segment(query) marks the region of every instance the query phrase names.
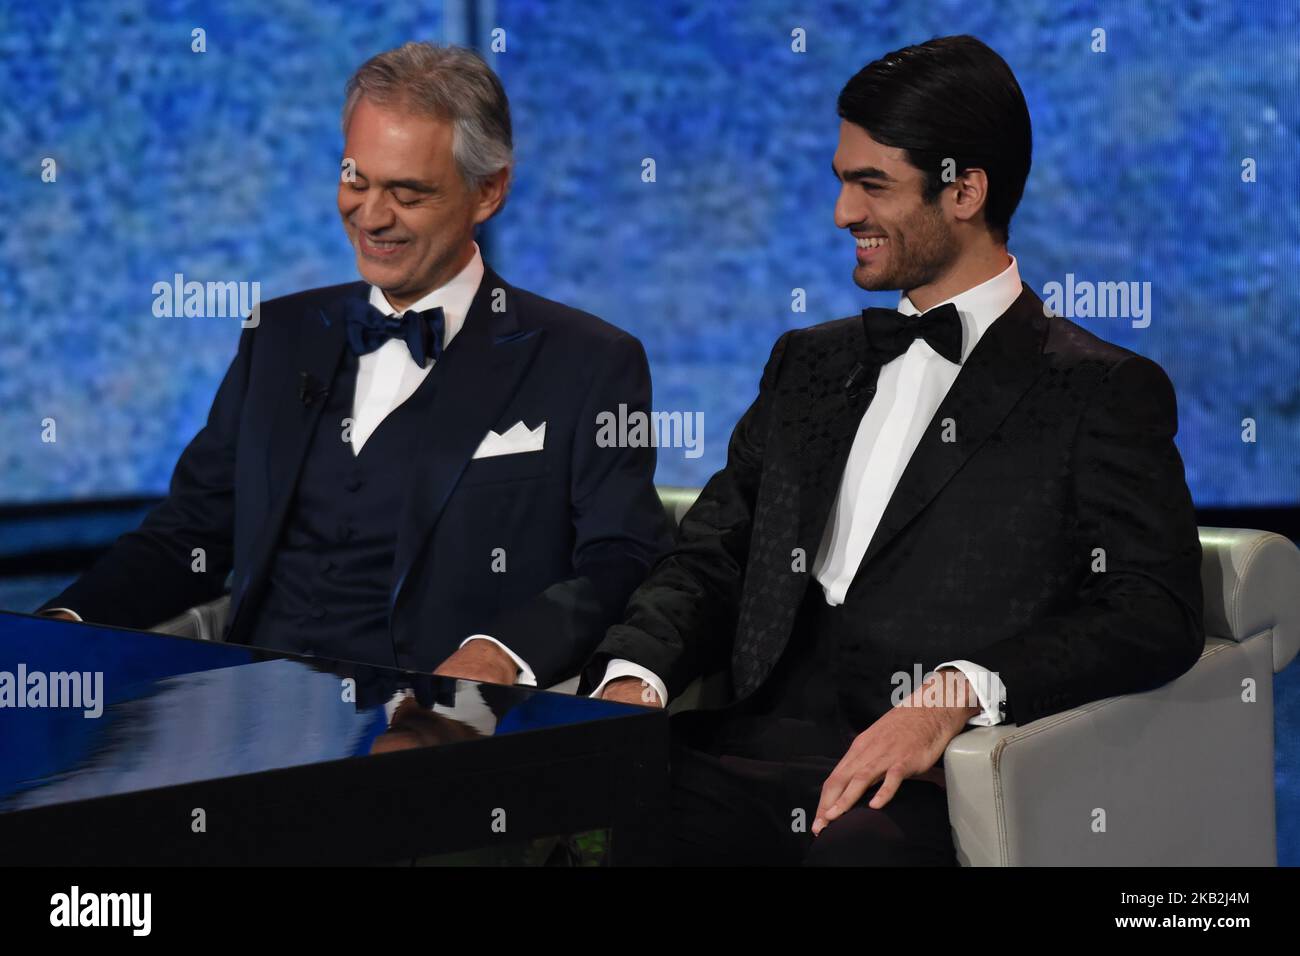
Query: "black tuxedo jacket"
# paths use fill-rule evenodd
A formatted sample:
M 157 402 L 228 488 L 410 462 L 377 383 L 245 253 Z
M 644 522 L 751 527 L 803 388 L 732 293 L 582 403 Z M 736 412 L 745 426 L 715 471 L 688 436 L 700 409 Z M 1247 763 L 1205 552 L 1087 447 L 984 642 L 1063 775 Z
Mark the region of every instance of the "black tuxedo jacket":
M 653 482 L 654 448 L 601 448 L 596 445 L 596 415 L 625 403 L 632 409 L 649 410 L 652 383 L 640 341 L 597 318 L 510 286 L 488 268 L 462 328 L 439 360 L 441 377 L 425 440 L 391 465 L 405 489 L 391 582 L 390 631 L 420 647 L 418 666 L 434 668 L 467 636 L 480 632 L 498 638 L 531 665 L 542 687 L 575 673 L 623 608 L 630 593 L 672 540 Z M 303 371 L 319 383 L 330 383 L 346 347 L 343 305 L 349 296 L 367 296 L 369 286 L 360 282 L 299 293 L 263 304 L 259 326 L 245 329 L 205 425 L 181 455 L 166 499 L 69 588 L 42 607 L 69 607 L 88 620 L 143 629 L 220 595 L 233 568 L 228 641 L 245 641 L 324 401 L 303 403 L 298 392 Z M 471 460 L 488 430 L 502 433 L 521 420 L 531 429 L 546 421 L 544 450 Z M 493 572 L 490 552 L 505 548 L 506 573 Z M 194 548 L 206 551 L 206 572 L 192 571 Z
M 981 337 L 922 437 L 882 517 L 848 593 L 863 634 L 847 676 L 871 687 L 877 700 L 895 672 L 965 658 L 998 673 L 1007 688 L 1007 720 L 1024 723 L 1092 700 L 1156 687 L 1192 667 L 1204 646 L 1198 529 L 1176 444 L 1176 400 L 1170 381 L 1158 364 L 1100 339 L 1067 319 L 1045 316 L 1041 301 L 1026 285 L 1016 302 Z M 776 343 L 762 377 L 759 396 L 734 429 L 725 468 L 713 476 L 680 525 L 679 541 L 632 597 L 623 624 L 613 627 L 584 672 L 584 686 L 598 679 L 610 657 L 629 658 L 662 676 L 671 698 L 701 673 L 729 660 L 735 700 L 745 699 L 764 683 L 789 639 L 855 434 L 872 391 L 844 387 L 866 354 L 862 320 L 855 317 L 787 333 Z M 946 418 L 955 426 L 955 441 L 943 441 Z

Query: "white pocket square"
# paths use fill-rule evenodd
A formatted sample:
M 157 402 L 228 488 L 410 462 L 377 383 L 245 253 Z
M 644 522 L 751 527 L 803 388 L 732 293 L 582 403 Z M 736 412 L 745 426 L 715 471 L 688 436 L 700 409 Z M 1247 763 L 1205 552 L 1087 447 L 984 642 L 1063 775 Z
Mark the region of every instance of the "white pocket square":
M 471 458 L 476 459 L 544 450 L 544 445 L 546 422 L 542 422 L 537 428 L 530 430 L 521 420 L 501 434 L 489 430 Z

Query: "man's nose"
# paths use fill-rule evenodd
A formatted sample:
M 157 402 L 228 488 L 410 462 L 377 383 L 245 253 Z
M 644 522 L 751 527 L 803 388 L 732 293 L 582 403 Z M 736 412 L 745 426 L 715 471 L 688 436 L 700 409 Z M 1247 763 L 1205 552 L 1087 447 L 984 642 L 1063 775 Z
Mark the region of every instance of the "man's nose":
M 351 218 L 356 227 L 368 232 L 377 232 L 394 224 L 394 212 L 386 200 L 384 192 L 380 190 L 368 189 L 364 194 L 360 205 L 353 213 Z
M 853 197 L 848 189 L 842 188 L 837 198 L 834 208 L 834 220 L 837 228 L 847 228 L 865 219 L 865 210 L 861 202 Z

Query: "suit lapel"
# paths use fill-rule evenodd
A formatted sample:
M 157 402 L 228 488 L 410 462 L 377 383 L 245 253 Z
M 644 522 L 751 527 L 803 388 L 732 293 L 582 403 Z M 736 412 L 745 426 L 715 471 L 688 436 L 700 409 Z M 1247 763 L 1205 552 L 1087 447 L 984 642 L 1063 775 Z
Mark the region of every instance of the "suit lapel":
M 1038 297 L 1024 284 L 1021 293 L 1012 306 L 989 327 L 972 351 L 922 436 L 891 497 L 860 564 L 857 574 L 933 499 L 1004 420 L 1011 410 L 1046 367 L 1042 356 L 1048 322 Z M 951 418 L 954 424 L 954 441 L 944 441 L 944 420 Z
M 327 402 L 319 393 L 308 405 L 298 396 L 303 375 L 309 376 L 308 387 L 321 391 L 332 383 L 346 343 L 345 305 L 350 298 L 368 296 L 369 286 L 360 281 L 349 287 L 346 294 L 302 317 L 293 346 L 294 361 L 289 365 L 290 379 L 282 387 L 282 397 L 273 410 L 267 461 L 267 515 L 256 543 L 251 551 L 250 570 L 234 589 L 230 615 L 232 626 L 250 583 L 261 580 L 278 538 L 318 421 Z
M 390 599 L 390 619 L 411 568 L 431 534 L 455 486 L 486 433 L 493 428 L 517 388 L 544 336 L 541 329 L 521 330 L 516 312 L 515 291 L 487 267 L 463 327 L 439 360 L 435 412 L 425 438 L 414 451 L 397 535 Z M 504 311 L 494 312 L 495 290 L 504 290 Z
M 788 350 L 777 386 L 775 437 L 769 447 L 754 518 L 762 530 L 752 541 L 751 564 L 760 572 L 745 587 L 738 616 L 737 640 L 733 657 L 733 687 L 739 699 L 745 697 L 762 683 L 787 644 L 797 609 L 810 583 L 811 573 L 794 573 L 792 547 L 804 551 L 804 572 L 810 572 L 825 521 L 861 417 L 868 404 L 876 369 L 863 363 L 865 343 L 860 320 L 849 319 L 800 337 L 798 347 Z M 863 388 L 845 388 L 851 376 Z
M 796 537 L 798 547 L 803 548 L 809 568 L 815 556 L 861 419 L 873 395 L 879 367 L 865 362 L 865 338 L 860 320 L 848 322 L 842 337 L 835 337 L 825 352 L 812 351 L 802 369 L 801 380 L 791 383 L 790 392 L 806 395 L 805 401 L 793 403 L 802 414 L 786 423 L 799 436 L 792 442 L 799 464 L 799 516 Z M 847 387 L 851 376 L 855 382 L 855 388 Z

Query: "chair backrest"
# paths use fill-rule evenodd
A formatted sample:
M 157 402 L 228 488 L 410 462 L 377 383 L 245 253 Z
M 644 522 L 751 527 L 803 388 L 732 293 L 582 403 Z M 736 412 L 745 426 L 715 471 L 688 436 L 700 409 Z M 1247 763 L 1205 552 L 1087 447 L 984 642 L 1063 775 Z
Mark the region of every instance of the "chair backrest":
M 700 493 L 700 488 L 660 485 L 657 489 L 661 500 L 675 528 L 680 524 L 681 519 L 693 504 Z
M 1276 533 L 1255 530 L 1202 527 L 1199 531 L 1202 548 L 1202 581 L 1204 593 L 1204 616 L 1207 635 L 1240 642 L 1271 629 L 1273 638 L 1273 669 L 1280 673 L 1300 651 L 1300 551 L 1292 541 Z

